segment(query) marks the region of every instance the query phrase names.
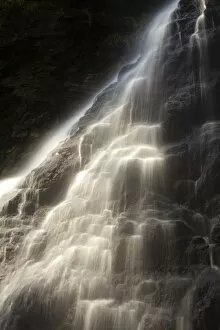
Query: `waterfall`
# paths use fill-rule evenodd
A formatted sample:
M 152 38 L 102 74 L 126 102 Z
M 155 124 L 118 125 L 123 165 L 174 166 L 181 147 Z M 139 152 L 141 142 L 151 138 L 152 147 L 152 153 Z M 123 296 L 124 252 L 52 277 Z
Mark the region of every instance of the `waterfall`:
M 63 126 L 17 178 L 1 183 L 4 188 L 0 201 L 0 234 L 3 241 L 1 252 L 1 263 L 0 330 L 135 330 L 190 329 L 189 320 L 185 318 L 186 311 L 179 311 L 180 304 L 189 306 L 190 297 L 184 295 L 193 282 L 187 266 L 192 263 L 192 272 L 198 269 L 197 259 L 201 260 L 200 251 L 193 251 L 192 245 L 203 243 L 206 248 L 206 241 L 198 236 L 204 234 L 206 222 L 199 213 L 187 210 L 173 202 L 164 192 L 169 190 L 166 185 L 169 179 L 167 173 L 172 177 L 178 175 L 169 168 L 166 161 L 173 157 L 173 148 L 168 157 L 166 153 L 169 146 L 164 147 L 162 125 L 165 101 L 176 104 L 166 92 L 166 69 L 163 63 L 169 50 L 174 58 L 172 51 L 173 29 L 171 17 L 178 20 L 178 14 L 171 15 L 179 6 L 176 0 L 160 11 L 149 25 L 144 36 L 143 53 L 137 63 L 121 75 L 116 85 L 113 83 L 98 96 L 89 110 L 85 109 Z M 64 197 L 57 203 L 45 203 L 44 198 L 53 199 L 48 194 L 60 195 L 61 183 L 48 192 L 43 184 L 53 185 L 51 172 L 60 173 L 55 165 L 58 161 L 61 169 L 70 167 Z M 194 34 L 190 36 L 192 42 L 196 41 L 200 50 L 200 32 L 204 23 L 205 2 L 201 0 L 200 15 L 197 19 Z M 177 38 L 182 50 L 185 42 L 181 35 L 181 22 L 177 21 Z M 211 261 L 213 267 L 213 257 L 210 251 Z M 200 73 L 200 83 L 203 78 Z
M 199 10 L 201 13 L 196 22 L 195 31 L 193 35 L 192 34 L 193 39 L 194 37 L 199 40 L 200 39 L 199 36 L 199 32 L 202 30 L 204 30 L 205 24 L 205 13 L 204 15 L 206 8 L 206 1 L 204 0 L 200 0 L 199 3 Z
M 41 142 L 41 146 L 36 150 L 34 155 L 31 159 L 18 174 L 17 176 L 4 179 L 0 180 L 0 198 L 4 196 L 0 202 L 0 208 L 8 199 L 12 198 L 13 190 L 16 194 L 16 189 L 18 185 L 23 181 L 28 174 L 43 163 L 47 157 L 49 157 L 53 150 L 57 148 L 60 143 L 68 137 L 68 133 L 71 129 L 79 120 L 86 112 L 91 106 L 94 100 L 86 103 L 86 105 L 75 115 L 70 118 L 60 125 L 57 129 L 50 133 L 48 138 Z
M 205 26 L 205 18 L 206 4 L 206 0 L 199 0 L 199 10 L 200 14 L 197 19 L 196 21 L 195 30 L 191 37 L 191 41 L 192 47 L 195 42 L 199 52 L 199 78 L 201 90 L 201 96 L 204 100 L 206 96 L 206 88 L 207 58 L 207 38 Z

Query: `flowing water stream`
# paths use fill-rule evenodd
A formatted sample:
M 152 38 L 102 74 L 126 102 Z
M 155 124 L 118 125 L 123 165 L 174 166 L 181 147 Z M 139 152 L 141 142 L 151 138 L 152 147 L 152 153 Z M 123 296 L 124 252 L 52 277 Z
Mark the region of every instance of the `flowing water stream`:
M 176 0 L 158 13 L 147 30 L 143 56 L 137 65 L 122 78 L 121 87 L 113 108 L 106 109 L 97 121 L 91 123 L 79 134 L 76 158 L 80 169 L 70 179 L 70 185 L 63 201 L 48 210 L 37 226 L 29 227 L 17 256 L 15 265 L 1 283 L 0 309 L 0 330 L 44 330 L 48 329 L 71 330 L 116 330 L 173 329 L 175 322 L 174 286 L 171 282 L 186 288 L 189 282 L 188 276 L 170 275 L 168 270 L 173 258 L 173 250 L 166 250 L 167 242 L 171 240 L 179 223 L 178 219 L 171 221 L 165 217 L 170 202 L 163 198 L 157 203 L 151 193 L 154 187 L 163 181 L 164 151 L 161 141 L 161 104 L 163 97 L 160 93 L 163 74 L 164 41 L 169 42 L 170 24 L 170 17 L 179 4 Z M 11 220 L 25 228 L 24 208 L 30 191 L 25 191 L 17 213 Z M 196 39 L 200 48 L 199 32 L 202 27 L 205 3 L 201 1 L 201 14 L 197 21 L 192 39 Z M 159 280 L 160 275 L 154 271 L 154 267 L 167 269 L 162 288 Z M 164 250 L 157 255 L 158 248 L 154 238 L 158 236 L 163 237 L 160 245 L 164 245 Z M 59 135 L 58 140 L 62 139 L 74 123 L 70 122 Z M 11 180 L 11 187 L 4 183 L 10 193 L 16 187 L 17 181 Z M 43 159 L 39 156 L 32 167 L 27 172 L 39 165 Z M 182 330 L 191 329 L 182 325 L 181 321 L 177 321 L 177 328 Z M 7 239 L 8 232 L 4 226 L 0 235 Z M 3 215 L 0 223 L 5 224 L 8 220 L 7 216 Z M 5 204 L 11 196 L 6 198 L 2 197 L 1 205 Z M 50 145 L 48 150 L 55 147 Z M 161 298 L 156 293 L 160 292 Z
M 200 14 L 196 21 L 195 30 L 191 37 L 191 41 L 192 45 L 195 43 L 197 44 L 197 48 L 199 52 L 199 59 L 200 63 L 199 68 L 199 78 L 201 90 L 201 97 L 204 99 L 206 96 L 206 84 L 207 62 L 207 45 L 208 41 L 206 35 L 205 22 L 206 0 L 199 0 L 199 10 Z

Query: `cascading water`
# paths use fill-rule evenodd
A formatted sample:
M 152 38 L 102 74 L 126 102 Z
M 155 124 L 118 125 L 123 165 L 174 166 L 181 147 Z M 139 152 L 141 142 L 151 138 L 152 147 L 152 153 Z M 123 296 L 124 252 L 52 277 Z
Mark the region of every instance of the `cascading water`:
M 39 192 L 42 179 L 41 172 L 46 166 L 49 159 L 27 177 L 18 204 L 17 213 L 13 212 L 9 215 L 7 211 L 11 206 L 7 199 L 2 201 L 3 211 L 1 217 L 1 236 L 9 245 L 9 249 L 3 250 L 2 263 L 4 270 L 2 277 L 0 303 L 0 330 L 44 330 L 48 329 L 67 330 L 135 330 L 190 329 L 190 323 L 184 319 L 184 315 L 177 315 L 176 300 L 180 301 L 191 284 L 191 278 L 185 270 L 190 262 L 194 265 L 195 253 L 190 253 L 190 248 L 180 256 L 176 251 L 185 248 L 185 236 L 190 236 L 199 219 L 203 231 L 206 225 L 198 213 L 189 215 L 193 217 L 193 225 L 187 223 L 189 214 L 185 209 L 180 209 L 161 194 L 167 179 L 164 174 L 165 149 L 161 142 L 161 122 L 164 97 L 161 92 L 162 85 L 166 80 L 163 63 L 165 44 L 168 49 L 171 38 L 170 16 L 179 4 L 176 0 L 158 14 L 148 29 L 143 56 L 137 65 L 122 77 L 112 103 L 102 105 L 94 121 L 91 117 L 84 128 L 79 127 L 49 158 L 61 157 L 61 162 L 66 149 L 71 150 L 75 156 L 71 159 L 76 163 L 66 195 L 62 202 L 55 206 L 41 209 Z M 15 264 L 10 263 L 10 244 L 19 245 Z M 197 21 L 193 38 L 199 38 L 199 30 L 203 20 L 201 15 Z M 31 216 L 27 217 L 30 199 L 34 200 L 35 210 Z M 178 39 L 183 48 L 179 23 L 177 21 Z M 21 246 L 17 242 L 18 235 L 24 236 Z M 205 7 L 201 6 L 203 12 Z M 36 180 L 38 174 L 40 179 Z
M 14 305 L 21 304 L 19 308 L 29 310 L 29 296 L 33 293 L 44 310 L 41 320 L 33 320 L 33 322 L 42 322 L 42 328 L 47 328 L 47 321 L 42 318 L 56 317 L 56 307 L 61 309 L 61 324 L 55 328 L 67 327 L 79 329 L 140 329 L 144 327 L 142 317 L 143 313 L 151 313 L 150 306 L 144 311 L 144 305 L 137 298 L 138 285 L 142 282 L 143 240 L 144 223 L 131 221 L 127 223 L 130 234 L 123 242 L 126 256 L 124 281 L 130 283 L 131 287 L 127 293 L 123 295 L 123 287 L 115 287 L 113 276 L 113 254 L 118 242 L 113 242 L 120 222 L 126 217 L 126 211 L 132 207 L 139 212 L 144 209 L 144 200 L 151 185 L 153 172 L 160 172 L 163 162 L 163 154 L 159 147 L 160 121 L 152 124 L 145 117 L 145 108 L 150 102 L 151 93 L 157 88 L 156 81 L 158 73 L 157 65 L 163 51 L 162 45 L 171 13 L 177 5 L 177 1 L 159 14 L 152 24 L 148 33 L 144 58 L 133 73 L 124 78 L 124 89 L 121 93 L 117 107 L 96 123 L 89 126 L 79 140 L 78 155 L 81 170 L 74 179 L 64 201 L 49 212 L 41 225 L 26 236 L 19 258 L 17 269 L 3 281 L 0 303 L 1 313 L 1 329 L 13 329 L 20 320 L 12 320 Z M 84 154 L 89 152 L 89 162 L 84 165 Z M 135 188 L 135 199 L 131 200 L 128 197 Z M 136 276 L 140 278 L 135 285 L 131 283 Z M 26 297 L 21 297 L 27 289 Z M 50 304 L 54 305 L 51 312 Z
M 191 40 L 192 48 L 195 42 L 199 53 L 199 77 L 201 92 L 201 97 L 204 99 L 206 96 L 206 73 L 207 57 L 206 59 L 207 53 L 207 39 L 205 25 L 205 18 L 206 4 L 206 0 L 199 0 L 198 7 L 200 14 L 196 21 L 195 30 L 191 37 Z
M 61 126 L 53 135 L 51 132 L 51 136 L 47 140 L 42 143 L 43 147 L 36 151 L 34 156 L 31 160 L 17 176 L 1 180 L 0 181 L 0 199 L 3 195 L 5 197 L 0 200 L 0 208 L 6 201 L 12 197 L 13 189 L 16 194 L 16 188 L 28 174 L 29 173 L 40 165 L 45 159 L 45 155 L 49 156 L 52 151 L 66 138 L 69 131 L 73 125 L 77 123 L 80 118 L 84 115 L 89 106 L 88 104 L 81 112 L 63 124 Z
M 201 13 L 196 22 L 195 31 L 193 35 L 192 36 L 193 39 L 194 37 L 199 41 L 200 37 L 199 39 L 199 33 L 200 31 L 205 29 L 205 17 L 204 13 L 206 9 L 206 1 L 204 0 L 200 0 L 199 3 L 199 10 Z

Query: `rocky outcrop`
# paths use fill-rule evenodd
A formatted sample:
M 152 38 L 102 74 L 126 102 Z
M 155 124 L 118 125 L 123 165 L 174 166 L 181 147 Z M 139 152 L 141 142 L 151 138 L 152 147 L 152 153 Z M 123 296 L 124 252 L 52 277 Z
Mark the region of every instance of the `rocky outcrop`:
M 142 183 L 136 162 L 130 162 L 123 174 L 124 185 L 119 189 L 116 183 L 111 194 L 112 201 L 119 201 L 112 211 L 105 210 L 106 224 L 111 224 L 112 218 L 117 213 L 117 225 L 113 236 L 111 285 L 116 304 L 122 301 L 138 300 L 142 322 L 141 329 L 175 329 L 176 319 L 180 318 L 181 328 L 191 326 L 192 330 L 218 330 L 220 322 L 218 312 L 219 307 L 220 227 L 220 140 L 219 111 L 220 97 L 218 93 L 220 65 L 217 61 L 219 36 L 219 7 L 215 1 L 208 5 L 204 17 L 207 29 L 199 32 L 200 43 L 192 38 L 199 14 L 198 3 L 188 0 L 181 0 L 170 25 L 171 34 L 166 36 L 164 42 L 164 69 L 161 82 L 164 88 L 164 93 L 159 101 L 159 89 L 152 97 L 157 105 L 161 104 L 162 136 L 160 140 L 164 153 L 163 167 L 153 169 L 140 204 L 139 188 Z M 79 122 L 77 129 L 73 129 L 69 137 L 54 153 L 49 159 L 27 177 L 19 194 L 4 207 L 2 215 L 12 217 L 19 211 L 22 220 L 34 216 L 37 223 L 37 209 L 43 210 L 49 208 L 63 199 L 70 185 L 69 176 L 74 177 L 81 167 L 86 165 L 92 155 L 91 146 L 99 148 L 103 141 L 97 141 L 95 135 L 84 129 L 98 120 L 113 107 L 121 90 L 123 78 L 136 64 L 122 68 L 118 76 L 118 81 L 107 88 L 98 96 L 94 104 Z M 13 325 L 9 324 L 6 328 L 19 329 L 22 325 L 29 326 L 29 319 L 37 320 L 39 312 L 44 323 L 41 328 L 53 327 L 53 321 L 60 322 L 53 314 L 60 305 L 53 307 L 53 298 L 51 302 L 53 313 L 49 317 L 42 312 L 35 294 L 26 290 L 13 302 L 12 311 L 20 316 Z M 132 119 L 139 123 L 147 115 L 136 112 Z M 141 87 L 141 96 L 144 92 L 145 83 L 142 79 L 137 89 Z M 10 242 L 10 220 L 8 223 L 6 239 Z M 201 62 L 201 50 L 199 46 L 203 47 L 206 55 Z M 151 311 L 145 315 L 145 306 L 150 303 Z M 31 315 L 34 301 L 36 308 L 36 315 Z M 31 308 L 26 311 L 21 310 L 25 304 Z M 14 253 L 13 246 L 5 258 Z M 60 313 L 61 320 L 67 316 Z M 93 20 L 97 12 L 89 24 L 95 24 Z M 65 12 L 61 17 L 67 19 Z M 160 315 L 155 317 L 159 309 Z
M 0 85 L 1 91 L 0 103 L 1 111 L 0 174 L 5 175 L 13 168 L 21 164 L 24 159 L 28 159 L 45 134 L 55 125 L 60 123 L 72 113 L 77 112 L 85 101 L 98 92 L 100 88 L 128 59 L 140 36 L 138 18 L 144 9 L 144 2 L 140 1 L 140 6 L 135 5 L 136 11 L 132 10 L 132 5 L 119 8 L 116 3 L 105 4 L 100 1 L 52 1 L 21 1 L 9 2 L 1 2 L 0 21 L 0 33 L 1 43 L 0 47 L 1 71 Z

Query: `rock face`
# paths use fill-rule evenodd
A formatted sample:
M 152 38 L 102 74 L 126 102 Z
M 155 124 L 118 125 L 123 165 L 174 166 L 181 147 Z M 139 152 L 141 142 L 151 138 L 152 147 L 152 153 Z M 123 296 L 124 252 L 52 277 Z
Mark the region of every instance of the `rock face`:
M 98 189 L 92 205 L 86 205 L 91 212 L 82 219 L 77 217 L 77 198 L 74 206 L 64 205 L 53 220 L 65 220 L 54 230 L 59 238 L 58 230 L 68 231 L 68 226 L 74 231 L 78 226 L 83 240 L 88 236 L 87 227 L 95 234 L 104 218 L 105 227 L 113 229 L 113 238 L 110 286 L 102 281 L 96 285 L 97 291 L 86 288 L 82 294 L 84 301 L 114 296 L 111 307 L 116 308 L 122 302 L 129 301 L 132 311 L 138 312 L 128 325 L 134 324 L 133 329 L 137 329 L 134 319 L 141 320 L 139 329 L 167 329 L 174 330 L 179 323 L 179 329 L 206 330 L 218 330 L 220 326 L 219 312 L 220 296 L 220 137 L 219 111 L 220 97 L 218 90 L 220 83 L 220 63 L 218 59 L 220 39 L 220 7 L 216 1 L 209 2 L 203 16 L 205 29 L 196 30 L 199 14 L 199 1 L 181 0 L 178 8 L 173 14 L 168 33 L 164 39 L 163 70 L 158 83 L 163 85 L 163 95 L 157 90 L 151 95 L 154 108 L 159 110 L 161 115 L 162 135 L 159 142 L 163 146 L 164 156 L 164 167 L 155 167 L 150 173 L 141 201 L 140 192 L 143 184 L 136 158 L 127 166 L 121 181 L 116 179 L 110 197 L 115 203 L 112 210 L 105 209 L 99 220 L 96 213 L 100 208 L 98 196 L 104 191 Z M 24 234 L 18 231 L 13 236 L 11 228 L 18 212 L 26 233 L 41 221 L 44 214 L 53 206 L 62 201 L 70 185 L 69 176 L 73 178 L 92 159 L 94 150 L 98 151 L 109 137 L 108 124 L 88 130 L 85 129 L 95 123 L 113 108 L 121 91 L 124 77 L 139 63 L 140 58 L 136 64 L 123 67 L 118 76 L 117 82 L 111 85 L 100 94 L 93 105 L 79 123 L 77 129 L 73 129 L 70 136 L 54 153 L 48 160 L 30 174 L 23 183 L 18 194 L 3 208 L 1 215 L 5 222 L 4 244 L 6 248 L 0 259 L 13 269 L 13 260 Z M 50 292 L 46 291 L 51 286 L 45 286 L 45 295 L 51 295 L 50 314 L 44 312 L 47 301 L 40 302 L 33 285 L 30 290 L 27 286 L 17 295 L 11 304 L 11 310 L 18 318 L 9 317 L 9 323 L 0 322 L 5 330 L 29 328 L 35 330 L 34 322 L 43 321 L 39 326 L 43 329 L 59 328 L 70 330 L 73 319 L 65 324 L 61 322 L 67 318 L 69 304 L 75 307 L 75 296 L 70 297 L 68 291 L 63 309 L 56 297 L 56 291 Z M 84 5 L 75 7 L 74 14 L 81 23 L 84 16 L 85 30 L 90 39 L 93 30 L 98 28 L 100 22 L 100 4 L 97 0 L 91 15 L 91 3 L 86 3 L 88 11 L 82 10 Z M 62 83 L 65 79 L 70 66 L 80 79 L 83 75 L 68 62 L 67 47 L 62 35 L 60 48 L 55 61 L 53 56 L 49 59 L 49 63 L 56 63 L 61 56 L 65 68 Z M 38 250 L 44 253 L 51 234 L 48 226 L 48 232 L 40 232 L 40 239 L 36 240 L 35 249 L 32 254 L 35 261 L 39 259 Z M 65 31 L 73 32 L 70 2 L 65 4 L 60 20 L 65 21 Z M 135 86 L 137 92 L 132 100 L 138 105 L 147 85 L 147 79 L 141 79 Z M 96 319 L 97 329 L 114 329 L 114 323 L 110 312 L 108 325 L 102 316 Z M 47 95 L 55 107 L 71 91 L 64 85 L 57 102 L 56 93 Z M 125 46 L 116 48 L 104 64 L 114 63 L 114 56 L 124 56 Z M 85 73 L 93 62 L 99 67 L 99 57 L 92 58 L 91 63 L 86 63 L 87 55 L 79 59 Z M 143 123 L 148 114 L 137 112 L 132 113 L 132 123 Z M 82 53 L 97 46 L 86 39 L 85 44 L 78 40 Z M 78 330 L 83 328 L 82 312 L 74 324 Z M 127 18 L 119 19 L 121 31 L 127 31 Z M 53 79 L 48 78 L 48 82 L 56 81 L 56 73 L 60 78 L 61 69 L 55 67 Z M 106 254 L 106 237 L 95 236 L 99 238 Z M 108 47 L 100 48 L 100 58 L 108 51 Z M 114 2 L 108 3 L 107 7 L 112 16 Z M 71 262 L 78 264 L 80 257 L 73 255 Z M 60 25 L 54 21 L 53 29 L 60 31 Z M 156 113 L 152 112 L 149 121 L 154 123 Z M 106 13 L 102 24 L 108 24 Z M 131 14 L 129 5 L 126 9 L 126 14 Z M 102 36 L 96 43 L 102 46 Z M 96 268 L 98 257 L 92 261 Z M 99 71 L 106 74 L 106 70 L 100 67 Z M 73 88 L 73 81 L 70 77 L 68 81 Z M 54 48 L 54 39 L 48 38 Z M 150 304 L 150 312 L 146 313 L 146 309 Z M 2 310 L 3 317 L 8 311 Z M 72 218 L 75 222 L 72 228 Z
M 143 11 L 149 9 L 145 1 L 140 0 L 138 4 L 119 4 L 113 1 L 104 2 L 100 1 L 66 1 L 3 1 L 0 6 L 0 35 L 1 41 L 0 50 L 1 54 L 0 61 L 1 76 L 0 81 L 1 94 L 0 101 L 1 112 L 0 117 L 1 126 L 0 157 L 0 173 L 6 175 L 11 169 L 30 157 L 34 146 L 39 143 L 43 135 L 56 124 L 62 122 L 73 110 L 78 111 L 83 102 L 98 92 L 101 85 L 112 76 L 112 72 L 116 72 L 121 65 L 128 60 L 127 55 L 131 53 L 140 35 L 138 22 Z

